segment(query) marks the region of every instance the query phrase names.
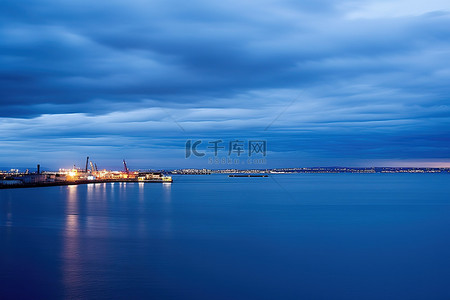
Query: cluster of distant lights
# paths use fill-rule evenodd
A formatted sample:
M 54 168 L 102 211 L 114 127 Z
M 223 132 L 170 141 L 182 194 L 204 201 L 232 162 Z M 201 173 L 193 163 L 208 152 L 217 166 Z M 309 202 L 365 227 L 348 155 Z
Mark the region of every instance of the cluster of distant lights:
M 121 175 L 127 177 L 127 176 L 128 175 L 121 171 L 109 171 L 105 170 L 97 171 L 92 171 L 89 170 L 92 174 L 87 176 L 88 181 L 89 180 L 94 180 L 97 178 L 103 178 L 108 176 L 106 175 L 113 175 L 111 174 L 117 175 Z M 68 176 L 70 178 L 75 179 L 80 175 L 82 175 L 79 173 L 84 173 L 84 172 L 78 169 L 73 168 L 71 169 L 59 169 L 58 173 L 64 175 Z

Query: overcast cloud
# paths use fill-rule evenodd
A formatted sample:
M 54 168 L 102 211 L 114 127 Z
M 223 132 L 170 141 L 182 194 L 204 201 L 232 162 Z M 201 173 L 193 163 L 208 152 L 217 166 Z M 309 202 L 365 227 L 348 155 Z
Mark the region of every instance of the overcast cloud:
M 318 165 L 450 165 L 450 3 L 446 1 L 271 1 L 110 1 L 2 0 L 0 8 L 0 167 L 25 167 L 39 162 L 49 168 L 63 167 L 82 162 L 84 156 L 89 155 L 106 167 L 120 167 L 121 158 L 127 158 L 135 168 L 209 167 L 206 160 L 184 158 L 185 139 L 223 140 L 256 138 L 268 140 L 267 167 L 296 167 Z

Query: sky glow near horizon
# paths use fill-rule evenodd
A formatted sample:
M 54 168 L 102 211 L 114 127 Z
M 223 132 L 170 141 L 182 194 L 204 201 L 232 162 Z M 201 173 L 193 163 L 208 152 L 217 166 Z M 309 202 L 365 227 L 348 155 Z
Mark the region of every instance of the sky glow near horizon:
M 450 3 L 446 1 L 264 1 L 120 1 L 3 0 L 0 7 L 0 168 L 32 167 L 39 163 L 49 169 L 82 165 L 87 154 L 103 168 L 121 168 L 122 158 L 128 159 L 130 168 L 239 167 L 234 165 L 209 165 L 207 159 L 197 158 L 185 159 L 185 143 L 187 139 L 207 141 L 265 139 L 268 144 L 267 164 L 258 167 L 348 166 L 450 166 Z

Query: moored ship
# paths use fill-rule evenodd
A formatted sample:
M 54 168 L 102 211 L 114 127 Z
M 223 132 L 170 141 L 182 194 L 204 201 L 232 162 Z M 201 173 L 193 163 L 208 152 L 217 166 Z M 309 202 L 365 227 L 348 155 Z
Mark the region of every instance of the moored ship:
M 137 177 L 138 181 L 141 182 L 158 182 L 169 183 L 173 182 L 173 180 L 171 176 L 167 176 L 160 172 L 149 172 L 145 173 L 139 173 Z

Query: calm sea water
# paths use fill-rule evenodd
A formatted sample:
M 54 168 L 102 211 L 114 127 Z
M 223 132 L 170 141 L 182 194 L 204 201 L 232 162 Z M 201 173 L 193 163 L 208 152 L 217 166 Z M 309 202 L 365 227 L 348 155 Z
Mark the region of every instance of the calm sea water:
M 173 185 L 161 184 L 123 183 L 6 190 L 0 190 L 0 299 L 290 299 L 450 299 L 450 175 L 440 174 L 301 174 L 297 175 L 277 175 L 267 178 L 232 178 L 222 175 L 175 177 Z

